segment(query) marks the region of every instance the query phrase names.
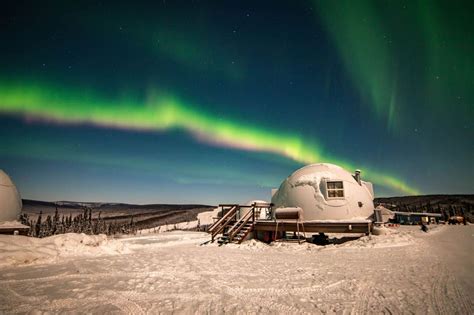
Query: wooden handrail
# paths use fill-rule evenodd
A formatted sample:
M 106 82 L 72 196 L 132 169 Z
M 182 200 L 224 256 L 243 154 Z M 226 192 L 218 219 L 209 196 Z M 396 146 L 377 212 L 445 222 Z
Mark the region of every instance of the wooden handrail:
M 239 209 L 239 205 L 233 205 L 223 217 L 215 223 L 213 224 L 209 230 L 210 233 L 211 231 L 211 241 L 213 242 L 215 237 L 219 234 L 222 233 L 226 226 L 233 220 L 237 210 Z
M 263 208 L 268 208 L 270 211 L 274 204 L 270 203 L 258 203 L 256 202 L 251 205 L 225 204 L 218 204 L 222 209 L 222 217 L 220 218 L 214 223 L 209 227 L 208 232 L 211 233 L 211 242 L 214 242 L 215 237 L 219 234 L 224 232 L 227 226 L 228 228 L 231 222 L 235 222 L 226 232 L 229 241 L 233 241 L 234 237 L 251 221 L 253 225 L 248 228 L 250 229 L 245 229 L 245 235 L 243 235 L 242 239 L 238 239 L 239 244 L 243 240 L 253 228 L 258 219 L 259 213 L 257 213 L 257 209 L 260 210 Z M 237 213 L 241 208 L 250 209 L 247 213 L 238 220 L 237 219 Z
M 225 228 L 232 219 L 232 216 L 230 216 L 218 229 L 213 232 L 212 232 L 211 236 L 211 240 L 213 241 L 216 235 L 222 233 Z
M 212 225 L 211 226 L 208 230 L 210 232 L 211 232 L 216 228 L 221 225 L 221 223 L 229 217 L 235 214 L 236 210 L 238 209 L 238 205 L 232 205 L 232 207 L 225 215 Z
M 231 235 L 233 230 L 240 226 L 243 221 L 244 220 L 250 217 L 253 210 L 253 207 L 252 210 L 248 212 L 239 220 L 229 229 L 228 234 Z
M 254 218 L 254 213 L 255 209 L 253 206 L 251 210 L 235 224 L 228 232 L 230 241 L 232 241 L 235 235 L 240 232 L 240 231 L 248 222 L 251 218 Z
M 273 205 L 272 203 L 255 203 L 251 205 L 256 208 L 265 208 L 270 209 L 274 206 Z
M 232 241 L 236 234 L 238 234 L 247 223 L 250 219 L 250 217 L 248 217 L 231 235 L 229 235 L 229 239 Z M 252 225 L 253 227 L 253 224 Z

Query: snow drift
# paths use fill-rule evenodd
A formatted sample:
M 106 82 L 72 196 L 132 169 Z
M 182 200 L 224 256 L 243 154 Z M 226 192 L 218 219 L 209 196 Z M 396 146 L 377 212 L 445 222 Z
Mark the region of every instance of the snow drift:
M 55 262 L 58 258 L 82 256 L 94 256 L 115 254 L 128 253 L 129 251 L 123 243 L 117 240 L 109 239 L 104 234 L 98 235 L 87 235 L 83 234 L 67 233 L 68 234 L 57 235 L 41 239 L 32 237 L 20 236 L 0 235 L 0 266 L 11 265 L 19 265 L 35 263 L 48 263 Z

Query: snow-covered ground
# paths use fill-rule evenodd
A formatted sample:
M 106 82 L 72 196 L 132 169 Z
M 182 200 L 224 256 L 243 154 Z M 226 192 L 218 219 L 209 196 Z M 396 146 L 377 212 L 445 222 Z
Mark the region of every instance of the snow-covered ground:
M 183 222 L 175 224 L 169 224 L 147 229 L 140 230 L 139 233 L 140 235 L 149 234 L 154 234 L 159 233 L 176 230 L 188 230 L 195 229 L 200 226 L 205 225 L 210 225 L 216 221 L 213 219 L 217 219 L 218 213 L 220 210 L 220 208 L 213 209 L 215 210 L 202 212 L 197 215 L 197 220 L 187 222 Z
M 69 234 L 42 239 L 33 239 L 20 236 L 0 236 L 0 313 L 130 313 L 134 314 L 181 313 L 324 313 L 407 313 L 472 314 L 474 295 L 473 226 L 443 226 L 424 234 L 418 227 L 403 227 L 379 236 L 368 236 L 338 245 L 318 246 L 309 244 L 279 243 L 270 246 L 253 240 L 240 245 L 231 244 L 220 247 L 215 244 L 198 246 L 210 238 L 206 233 L 177 231 L 116 239 Z

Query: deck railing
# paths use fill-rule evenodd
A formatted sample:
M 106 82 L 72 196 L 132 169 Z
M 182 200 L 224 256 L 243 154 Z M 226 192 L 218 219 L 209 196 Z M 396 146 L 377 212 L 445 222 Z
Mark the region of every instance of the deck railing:
M 261 209 L 267 208 L 271 211 L 272 204 L 268 203 L 254 203 L 251 205 L 225 204 L 218 205 L 222 209 L 220 218 L 208 228 L 208 231 L 211 235 L 211 241 L 214 242 L 216 236 L 222 233 L 226 235 L 231 242 L 242 230 L 245 236 L 251 231 L 253 230 L 253 226 L 259 218 Z M 240 209 L 251 208 L 240 218 Z M 247 226 L 250 221 L 252 226 Z M 247 225 L 246 229 L 243 228 Z
M 211 226 L 208 231 L 211 233 L 211 240 L 213 243 L 215 236 L 216 236 L 221 233 L 222 233 L 225 228 L 231 221 L 236 220 L 237 210 L 240 210 L 239 205 L 226 205 L 221 207 L 223 207 L 223 213 L 225 209 L 226 211 L 225 206 L 230 206 L 230 210 L 229 208 L 226 213 L 217 221 L 212 225 Z

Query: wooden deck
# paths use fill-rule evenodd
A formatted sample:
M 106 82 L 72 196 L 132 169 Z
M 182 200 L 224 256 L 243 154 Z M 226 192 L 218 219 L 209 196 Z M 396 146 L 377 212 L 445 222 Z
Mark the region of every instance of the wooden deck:
M 30 229 L 30 227 L 25 226 L 21 227 L 21 226 L 19 227 L 0 227 L 0 234 L 9 235 L 13 235 L 15 231 L 18 231 L 18 234 L 21 235 L 28 235 L 28 233 Z
M 307 233 L 361 233 L 370 234 L 372 226 L 372 222 L 362 222 L 307 222 L 299 223 L 299 231 L 302 231 L 302 226 L 304 223 L 304 231 Z M 254 225 L 254 230 L 258 232 L 275 232 L 277 223 L 271 220 L 257 220 Z M 298 231 L 297 223 L 289 221 L 278 221 L 278 231 L 280 232 L 289 231 L 294 232 Z
M 311 221 L 283 220 L 259 219 L 261 207 L 271 209 L 272 204 L 255 204 L 248 206 L 233 204 L 218 205 L 222 208 L 221 216 L 209 227 L 208 231 L 211 235 L 211 243 L 216 240 L 220 243 L 234 242 L 239 244 L 253 231 L 253 237 L 268 242 L 279 238 L 286 232 L 322 233 L 341 233 L 370 234 L 372 230 L 372 221 Z M 241 218 L 240 208 L 250 208 Z

